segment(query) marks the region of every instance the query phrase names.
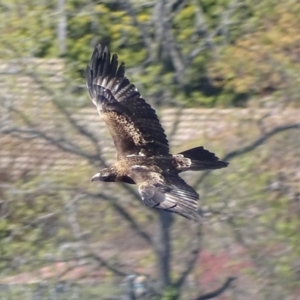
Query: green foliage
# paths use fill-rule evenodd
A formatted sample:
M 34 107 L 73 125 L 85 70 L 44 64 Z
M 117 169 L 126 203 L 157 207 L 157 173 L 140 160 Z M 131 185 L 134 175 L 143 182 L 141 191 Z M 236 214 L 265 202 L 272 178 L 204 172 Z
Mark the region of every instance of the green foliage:
M 18 57 L 45 57 L 56 56 L 58 53 L 56 49 L 55 38 L 55 19 L 50 16 L 53 9 L 51 1 L 47 2 L 47 4 L 40 1 L 25 1 L 12 0 L 14 1 L 3 0 L 0 9 L 1 18 L 0 25 L 1 32 L 0 39 L 0 54 L 1 58 L 10 59 Z
M 212 33 L 222 27 L 223 15 L 230 6 L 230 0 L 190 2 L 170 12 L 171 33 L 174 38 L 175 45 L 184 63 L 184 70 L 177 71 L 169 52 L 157 35 L 157 28 L 153 16 L 152 7 L 133 4 L 132 8 L 139 26 L 122 4 L 116 4 L 69 0 L 65 2 L 64 12 L 67 22 L 67 29 L 66 52 L 60 54 L 57 33 L 61 15 L 56 6 L 56 2 L 47 2 L 33 1 L 21 4 L 17 1 L 8 2 L 0 8 L 0 12 L 7 17 L 2 20 L 3 33 L 0 38 L 1 43 L 0 52 L 4 58 L 12 58 L 17 56 L 56 57 L 60 55 L 66 58 L 69 75 L 81 86 L 83 82 L 83 73 L 94 45 L 99 41 L 110 44 L 112 51 L 117 51 L 121 60 L 125 61 L 128 69 L 130 78 L 155 104 L 179 104 L 187 107 L 198 106 L 210 107 L 218 105 L 227 106 L 235 105 L 235 98 L 239 96 L 241 91 L 247 94 L 248 90 L 221 85 L 213 81 L 209 76 L 215 77 L 215 73 L 208 74 L 211 61 L 217 57 L 217 49 L 226 49 L 226 44 L 236 40 L 241 36 L 243 30 L 234 25 L 227 30 L 226 43 L 222 34 Z M 251 12 L 251 6 L 245 4 L 240 7 L 233 7 L 231 17 L 233 24 L 238 23 Z M 144 34 L 140 27 L 150 36 L 152 49 L 147 49 L 143 41 Z M 185 65 L 188 57 L 198 47 L 203 48 L 189 64 Z M 151 62 L 138 69 L 149 57 L 149 51 L 152 58 Z M 206 45 L 205 39 L 210 39 L 210 46 Z M 215 67 L 219 70 L 218 59 Z M 130 72 L 131 67 L 135 68 L 135 72 Z M 231 68 L 227 62 L 226 67 Z M 222 71 L 216 71 L 217 75 Z
M 279 90 L 282 98 L 283 90 L 290 98 L 294 98 L 294 88 L 299 80 L 298 76 L 300 69 L 297 60 L 299 53 L 298 43 L 300 36 L 297 30 L 297 21 L 300 16 L 300 8 L 296 1 L 291 0 L 286 2 L 270 1 L 263 1 L 261 5 L 253 9 L 253 15 L 249 21 L 252 26 L 250 30 L 231 45 L 226 46 L 222 49 L 220 59 L 210 66 L 210 73 L 216 84 L 220 86 L 225 91 L 229 91 L 238 94 L 258 95 L 261 97 L 269 95 Z M 294 103 L 299 104 L 298 98 L 295 98 Z
M 177 289 L 173 287 L 170 287 L 166 289 L 163 294 L 160 300 L 174 300 L 178 299 L 178 291 Z
M 134 67 L 136 71 L 128 76 L 141 88 L 142 92 L 159 104 L 177 103 L 187 107 L 196 106 L 204 107 L 245 105 L 250 96 L 270 94 L 276 91 L 289 91 L 293 98 L 297 90 L 297 84 L 299 71 L 296 62 L 299 34 L 296 28 L 300 12 L 296 0 L 290 0 L 283 3 L 276 0 L 260 1 L 251 2 L 247 1 L 234 5 L 228 0 L 189 1 L 170 15 L 171 29 L 175 44 L 182 58 L 189 56 L 198 46 L 204 48 L 180 74 L 176 74 L 176 68 L 162 41 L 157 42 L 156 24 L 153 23 L 152 6 L 133 5 L 133 10 L 140 25 L 137 26 L 122 4 L 116 4 L 67 0 L 65 6 L 67 25 L 66 53 L 59 53 L 57 32 L 61 14 L 57 11 L 56 2 L 31 1 L 24 3 L 6 0 L 0 8 L 0 14 L 5 15 L 5 21 L 0 22 L 3 33 L 0 37 L 0 53 L 3 58 L 13 58 L 17 56 L 54 57 L 62 54 L 67 60 L 67 66 L 71 77 L 81 84 L 84 70 L 91 54 L 92 48 L 99 41 L 110 44 L 112 50 L 118 52 L 121 60 L 125 61 L 128 68 Z M 142 65 L 149 57 L 149 51 L 143 42 L 143 33 L 138 27 L 142 26 L 152 40 L 152 60 L 150 64 Z M 201 46 L 199 42 L 204 39 L 209 39 L 210 45 Z
M 13 188 L 17 193 L 11 193 L 9 188 L 3 197 L 6 203 L 6 218 L 3 218 L 0 223 L 0 232 L 6 232 L 5 236 L 1 237 L 0 246 L 1 256 L 7 257 L 9 262 L 10 258 L 15 259 L 22 257 L 24 267 L 29 266 L 38 266 L 40 262 L 44 258 L 55 249 L 54 237 L 56 239 L 59 235 L 57 229 L 61 217 L 57 213 L 57 201 L 62 196 L 54 191 L 39 189 L 35 187 L 39 184 L 39 180 L 33 180 L 27 183 L 18 183 Z M 2 267 L 5 268 L 7 261 L 2 261 Z M 44 219 L 45 215 L 50 217 Z M 35 261 L 31 260 L 34 256 Z

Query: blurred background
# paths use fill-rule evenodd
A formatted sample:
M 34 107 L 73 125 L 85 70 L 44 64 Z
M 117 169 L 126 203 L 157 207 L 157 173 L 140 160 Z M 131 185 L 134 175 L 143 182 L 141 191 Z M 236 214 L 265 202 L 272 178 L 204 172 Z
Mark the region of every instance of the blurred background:
M 105 1 L 83 0 L 2 0 L 0 4 L 0 287 L 0 299 L 86 299 L 121 300 L 158 299 L 166 300 L 243 299 L 300 300 L 300 26 L 300 2 L 296 0 L 157 0 Z M 128 77 L 138 88 L 146 100 L 155 107 L 168 136 L 173 154 L 200 144 L 231 164 L 228 168 L 211 172 L 191 172 L 184 175 L 185 180 L 196 188 L 201 196 L 199 206 L 204 216 L 201 227 L 183 218 L 143 207 L 135 186 L 110 183 L 91 183 L 90 179 L 99 169 L 113 162 L 115 157 L 112 141 L 85 90 L 84 69 L 97 42 L 107 44 L 126 64 Z

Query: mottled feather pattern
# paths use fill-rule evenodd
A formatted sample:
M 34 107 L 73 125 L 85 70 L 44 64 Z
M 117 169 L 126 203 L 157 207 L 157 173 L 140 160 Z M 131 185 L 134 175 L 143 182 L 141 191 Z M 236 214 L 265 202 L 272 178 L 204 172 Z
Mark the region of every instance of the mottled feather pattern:
M 136 128 L 132 121 L 124 115 L 116 113 L 115 111 L 111 111 L 106 113 L 102 115 L 103 120 L 105 121 L 113 138 L 115 145 L 117 149 L 122 149 L 123 155 L 131 153 L 132 149 L 138 146 L 142 146 L 148 143 L 148 142 L 138 129 L 137 131 Z M 122 134 L 122 138 L 119 137 L 120 133 Z
M 118 59 L 116 54 L 111 57 L 109 50 L 98 45 L 95 50 L 92 56 L 91 62 L 86 71 L 86 81 L 89 92 L 93 102 L 97 107 L 100 114 L 103 114 L 109 111 L 114 111 L 121 116 L 122 114 L 125 118 L 119 117 L 109 121 L 107 117 L 104 119 L 113 137 L 117 150 L 119 156 L 129 154 L 129 144 L 132 148 L 132 153 L 138 153 L 141 151 L 146 154 L 153 155 L 163 155 L 169 153 L 169 146 L 166 136 L 154 110 L 141 96 L 136 88 L 125 76 L 125 67 L 124 63 L 118 64 Z M 121 128 L 123 124 L 127 124 L 127 129 Z M 133 143 L 129 142 L 130 138 Z M 117 137 L 120 140 L 116 141 Z

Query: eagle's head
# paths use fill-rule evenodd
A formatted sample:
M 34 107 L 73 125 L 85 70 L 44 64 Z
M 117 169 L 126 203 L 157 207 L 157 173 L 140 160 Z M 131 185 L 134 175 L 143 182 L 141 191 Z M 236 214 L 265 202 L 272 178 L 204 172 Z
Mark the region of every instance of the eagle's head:
M 106 168 L 101 170 L 93 176 L 91 180 L 94 181 L 114 182 L 116 181 L 116 172 L 110 168 Z

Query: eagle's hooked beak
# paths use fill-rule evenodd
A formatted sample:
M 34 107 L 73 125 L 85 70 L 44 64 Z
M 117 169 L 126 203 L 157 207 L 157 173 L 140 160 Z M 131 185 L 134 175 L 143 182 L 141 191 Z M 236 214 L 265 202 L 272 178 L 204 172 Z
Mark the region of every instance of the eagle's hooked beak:
M 100 173 L 96 173 L 92 178 L 91 180 L 92 182 L 95 181 L 99 181 L 100 179 Z

